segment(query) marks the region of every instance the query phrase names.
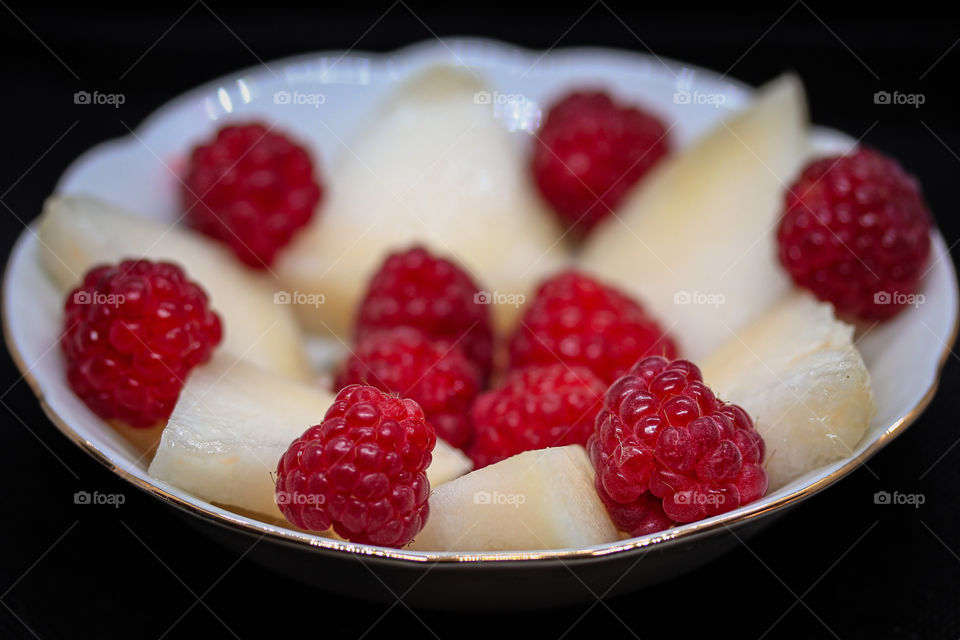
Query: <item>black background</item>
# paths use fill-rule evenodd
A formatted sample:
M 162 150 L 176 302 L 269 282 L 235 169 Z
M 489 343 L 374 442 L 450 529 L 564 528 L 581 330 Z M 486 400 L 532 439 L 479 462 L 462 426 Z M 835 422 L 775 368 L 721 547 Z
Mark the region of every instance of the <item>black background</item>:
M 938 396 L 925 415 L 891 446 L 843 482 L 797 508 L 752 541 L 689 576 L 601 604 L 526 614 L 442 614 L 369 604 L 314 591 L 253 564 L 201 537 L 176 514 L 121 482 L 61 436 L 45 418 L 9 358 L 3 354 L 0 423 L 0 637 L 262 637 L 268 635 L 465 637 L 519 633 L 548 638 L 582 635 L 615 637 L 738 633 L 738 637 L 960 638 L 960 522 L 958 518 L 958 357 L 950 355 Z M 531 47 L 603 45 L 655 53 L 719 70 L 756 85 L 785 69 L 797 69 L 807 83 L 814 121 L 841 129 L 895 155 L 922 180 L 935 216 L 950 246 L 960 237 L 957 218 L 960 135 L 957 118 L 958 24 L 931 4 L 899 3 L 882 10 L 878 4 L 766 3 L 761 10 L 730 4 L 575 2 L 560 7 L 526 8 L 512 2 L 359 5 L 353 1 L 296 7 L 270 1 L 268 14 L 222 2 L 153 3 L 134 9 L 75 4 L 63 7 L 0 0 L 0 216 L 4 256 L 71 160 L 98 141 L 123 134 L 169 98 L 224 73 L 290 54 L 326 49 L 384 51 L 434 36 L 483 35 Z M 92 89 L 126 95 L 122 108 L 73 105 L 73 92 Z M 120 508 L 73 505 L 77 490 L 124 493 L 127 502 Z M 874 505 L 873 493 L 880 490 L 922 494 L 922 507 Z M 921 108 L 873 104 L 878 90 L 924 94 Z

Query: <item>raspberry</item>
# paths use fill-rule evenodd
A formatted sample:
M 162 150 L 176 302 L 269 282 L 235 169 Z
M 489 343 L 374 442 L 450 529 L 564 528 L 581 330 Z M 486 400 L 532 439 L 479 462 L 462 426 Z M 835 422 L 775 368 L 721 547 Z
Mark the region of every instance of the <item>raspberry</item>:
M 126 260 L 117 265 L 101 265 L 88 270 L 81 285 L 68 296 L 65 305 L 64 330 L 60 342 L 66 361 L 67 380 L 72 390 L 92 411 L 105 420 L 115 419 L 137 428 L 151 427 L 170 416 L 189 370 L 209 359 L 222 334 L 220 317 L 210 308 L 206 293 L 176 265 L 144 260 Z
M 672 341 L 638 303 L 616 290 L 575 271 L 567 271 L 556 276 L 541 285 L 510 342 L 511 367 L 519 368 L 535 364 L 549 364 L 561 361 L 569 365 L 584 365 L 609 384 L 622 375 L 641 358 L 647 355 L 664 355 L 671 358 L 677 354 Z
M 532 160 L 532 168 L 534 179 L 543 197 L 551 204 L 561 221 L 577 235 L 584 235 L 618 206 L 628 191 L 669 151 L 665 128 L 660 121 L 639 109 L 617 104 L 607 94 L 600 92 L 570 93 L 551 108 L 537 137 Z
M 313 426 L 291 444 L 278 463 L 275 500 L 287 520 L 299 528 L 314 531 L 324 531 L 332 527 L 337 534 L 351 541 L 399 548 L 410 541 L 423 527 L 429 514 L 428 497 L 431 489 L 425 472 L 431 461 L 436 435 L 417 402 L 386 394 L 370 386 L 352 385 L 341 390 L 319 425 Z
M 632 536 L 642 536 L 664 530 L 674 526 L 674 522 L 664 513 L 662 501 L 648 492 L 642 494 L 636 499 L 628 503 L 620 503 L 615 501 L 607 494 L 598 475 L 595 482 L 596 489 L 612 520 L 619 530 L 627 532 Z
M 314 164 L 307 150 L 281 134 L 271 132 L 261 123 L 227 126 L 219 130 L 215 138 L 193 150 L 181 194 L 188 225 L 230 247 L 242 262 L 253 268 L 268 268 L 277 252 L 290 241 L 294 233 L 309 222 L 322 195 L 322 189 L 315 176 Z
M 603 409 L 596 417 L 596 428 L 588 443 L 588 450 L 597 472 L 598 492 L 614 520 L 632 535 L 642 535 L 667 521 L 690 522 L 729 511 L 760 498 L 768 488 L 767 474 L 761 465 L 764 455 L 764 444 L 747 413 L 741 407 L 720 401 L 703 382 L 699 369 L 689 361 L 652 356 L 642 360 L 626 375 L 611 385 L 604 396 Z M 663 515 L 653 507 L 651 500 L 661 500 Z
M 433 256 L 423 247 L 415 247 L 405 251 L 391 254 L 371 280 L 368 290 L 359 307 L 356 335 L 358 340 L 372 330 L 405 326 L 416 328 L 432 338 L 444 339 L 460 345 L 468 357 L 478 368 L 482 380 L 486 380 L 492 365 L 493 342 L 488 304 L 481 304 L 480 292 L 468 275 L 452 262 Z
M 478 372 L 459 346 L 442 340 L 433 340 L 416 330 L 404 326 L 389 330 L 375 331 L 365 336 L 344 364 L 336 379 L 337 388 L 353 384 L 369 384 L 383 391 L 392 392 L 415 401 L 421 406 L 428 420 L 435 428 L 438 436 L 455 446 L 462 447 L 468 443 L 473 431 L 469 421 L 469 410 L 479 390 Z
M 882 320 L 894 316 L 916 291 L 929 255 L 931 218 L 916 181 L 894 160 L 870 149 L 860 149 L 850 155 L 821 159 L 808 165 L 786 195 L 786 207 L 778 232 L 780 261 L 798 285 L 811 290 L 819 299 L 833 303 L 840 315 L 869 320 Z
M 524 451 L 573 444 L 585 445 L 592 432 L 594 417 L 600 409 L 605 386 L 603 382 L 584 367 L 567 367 L 561 363 L 545 367 L 533 367 L 511 373 L 502 387 L 481 395 L 474 404 L 471 414 L 475 429 L 475 438 L 468 452 L 478 469 Z

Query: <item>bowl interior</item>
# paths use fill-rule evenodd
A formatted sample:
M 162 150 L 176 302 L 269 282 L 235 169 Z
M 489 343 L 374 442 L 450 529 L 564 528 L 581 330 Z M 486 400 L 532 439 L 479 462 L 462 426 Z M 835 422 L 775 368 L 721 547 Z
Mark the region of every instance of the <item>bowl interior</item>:
M 441 63 L 466 65 L 491 86 L 488 98 L 519 148 L 529 143 L 527 131 L 551 100 L 573 86 L 603 87 L 620 96 L 644 104 L 672 125 L 673 142 L 682 147 L 708 129 L 724 112 L 741 107 L 750 97 L 751 89 L 714 73 L 646 55 L 595 49 L 559 50 L 543 55 L 485 41 L 467 40 L 420 45 L 386 56 L 319 54 L 271 63 L 210 83 L 166 104 L 127 137 L 99 145 L 74 162 L 59 182 L 57 193 L 95 195 L 153 219 L 177 220 L 177 175 L 191 146 L 228 120 L 258 118 L 275 123 L 320 151 L 321 162 L 328 165 L 349 150 L 349 140 L 381 98 L 404 78 L 429 65 Z M 912 421 L 932 396 L 943 361 L 956 335 L 957 287 L 954 269 L 943 239 L 935 234 L 932 263 L 923 281 L 921 303 L 883 324 L 863 329 L 858 344 L 871 375 L 879 410 L 862 440 L 847 458 L 809 473 L 745 508 L 657 535 L 580 550 L 475 554 L 402 552 L 334 541 L 253 520 L 210 504 L 146 475 L 146 463 L 122 437 L 91 413 L 66 387 L 59 347 L 62 298 L 39 266 L 37 237 L 31 228 L 20 237 L 6 271 L 3 304 L 7 345 L 54 423 L 77 443 L 139 487 L 192 512 L 221 523 L 312 545 L 415 561 L 431 559 L 465 561 L 604 555 L 649 544 L 662 544 L 741 523 L 813 494 L 854 469 Z M 817 129 L 813 138 L 816 151 L 833 151 L 852 144 L 843 133 Z M 682 95 L 697 92 L 721 97 L 710 102 L 685 103 Z M 331 351 L 321 343 L 311 350 L 320 364 L 329 360 Z

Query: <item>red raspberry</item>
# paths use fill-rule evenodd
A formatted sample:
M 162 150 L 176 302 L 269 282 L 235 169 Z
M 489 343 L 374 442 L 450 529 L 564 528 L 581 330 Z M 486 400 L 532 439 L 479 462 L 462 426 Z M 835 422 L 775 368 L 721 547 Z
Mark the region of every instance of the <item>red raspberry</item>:
M 584 235 L 618 206 L 628 192 L 668 151 L 666 130 L 658 119 L 638 109 L 617 104 L 607 94 L 600 92 L 576 93 L 566 96 L 551 108 L 537 137 L 532 160 L 533 177 L 542 195 L 554 208 L 562 222 L 577 235 Z
M 486 380 L 492 365 L 493 342 L 488 304 L 482 304 L 479 298 L 480 291 L 467 274 L 452 262 L 433 256 L 423 247 L 416 247 L 390 255 L 373 277 L 359 308 L 356 335 L 358 340 L 370 331 L 401 326 L 416 328 L 432 338 L 444 339 L 460 345 L 466 354 L 478 368 L 482 380 Z
M 690 522 L 732 510 L 760 498 L 768 488 L 767 474 L 761 465 L 764 454 L 764 444 L 747 413 L 741 407 L 721 402 L 703 382 L 699 369 L 692 362 L 652 356 L 640 361 L 629 374 L 616 381 L 606 392 L 603 410 L 597 415 L 595 432 L 589 440 L 588 449 L 597 473 L 598 492 L 606 504 L 618 503 L 609 513 L 619 523 L 629 525 L 631 535 L 650 533 L 657 522 L 663 522 L 663 515 L 676 522 Z M 663 514 L 650 506 L 651 497 L 661 499 Z
M 229 246 L 243 263 L 255 268 L 267 268 L 272 262 L 277 252 L 290 241 L 296 231 L 309 222 L 322 196 L 322 189 L 315 175 L 314 165 L 308 150 L 279 133 L 271 132 L 261 123 L 231 125 L 220 129 L 215 138 L 193 150 L 181 193 L 187 224 Z
M 603 382 L 584 367 L 568 367 L 562 363 L 544 367 L 533 367 L 511 373 L 502 387 L 481 395 L 474 404 L 471 414 L 475 429 L 475 437 L 468 453 L 478 469 L 524 451 L 573 444 L 585 445 L 593 430 L 594 419 L 600 408 L 605 386 Z
M 622 375 L 641 358 L 647 355 L 664 355 L 672 359 L 677 353 L 672 341 L 638 303 L 620 292 L 578 272 L 566 271 L 542 284 L 523 316 L 522 322 L 510 340 L 511 368 L 519 368 L 535 364 L 552 364 L 559 360 L 569 365 L 584 365 L 609 384 Z
M 632 536 L 642 536 L 665 530 L 674 526 L 674 522 L 664 513 L 662 501 L 655 496 L 648 492 L 641 494 L 637 499 L 627 503 L 620 503 L 615 501 L 607 494 L 598 475 L 595 482 L 595 486 L 598 494 L 605 506 L 611 519 L 620 531 L 628 532 Z
M 337 534 L 350 541 L 393 547 L 405 546 L 423 527 L 429 514 L 428 497 L 431 489 L 425 472 L 431 461 L 436 439 L 435 431 L 425 419 L 423 411 L 415 401 L 386 394 L 370 386 L 352 385 L 341 390 L 320 424 L 312 427 L 292 443 L 277 465 L 276 501 L 287 520 L 301 529 L 323 532 L 332 526 Z
M 440 437 L 456 447 L 463 447 L 468 443 L 473 431 L 469 421 L 469 410 L 479 390 L 478 372 L 459 347 L 443 340 L 432 340 L 417 330 L 405 327 L 398 327 L 394 329 L 371 332 L 360 341 L 352 355 L 345 362 L 336 379 L 337 389 L 352 384 L 368 384 L 386 392 L 393 392 L 417 402 Z
M 822 159 L 808 165 L 786 195 L 786 208 L 778 232 L 780 260 L 797 284 L 812 291 L 819 299 L 832 302 L 842 316 L 881 321 L 895 315 L 916 291 L 929 255 L 931 218 L 917 183 L 896 161 L 873 150 L 862 148 L 849 155 Z
M 133 427 L 147 428 L 167 419 L 171 413 L 190 370 L 209 359 L 213 349 L 221 340 L 221 320 L 210 307 L 206 293 L 176 265 L 144 260 L 128 260 L 116 265 L 97 266 L 87 272 L 81 285 L 68 296 L 65 305 L 64 331 L 59 343 L 65 355 L 67 377 L 70 387 L 94 413 L 106 420 L 117 419 Z

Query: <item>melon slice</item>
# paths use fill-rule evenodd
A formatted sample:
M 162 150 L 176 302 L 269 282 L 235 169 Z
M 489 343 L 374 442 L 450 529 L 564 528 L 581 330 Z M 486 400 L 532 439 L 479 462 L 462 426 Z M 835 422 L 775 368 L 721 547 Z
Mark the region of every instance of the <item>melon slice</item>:
M 244 358 L 268 370 L 292 377 L 306 379 L 310 374 L 299 329 L 290 307 L 275 303 L 274 293 L 280 288 L 267 278 L 244 268 L 225 250 L 204 237 L 183 228 L 141 218 L 94 198 L 78 196 L 59 196 L 48 199 L 41 217 L 38 234 L 42 245 L 41 258 L 45 270 L 64 292 L 76 287 L 87 270 L 97 264 L 141 257 L 175 262 L 184 268 L 188 276 L 202 286 L 210 297 L 212 306 L 221 316 L 224 328 L 224 338 L 219 348 L 238 358 Z
M 619 210 L 591 234 L 582 253 L 583 267 L 627 290 L 643 301 L 678 341 L 682 354 L 695 360 L 705 356 L 781 296 L 789 288 L 789 280 L 776 261 L 775 231 L 785 189 L 807 157 L 808 134 L 804 93 L 797 77 L 785 76 L 759 90 L 752 105 L 742 112 L 725 117 L 712 132 L 692 147 L 663 161 L 640 185 Z
M 265 371 L 251 364 L 218 354 L 210 362 L 192 371 L 164 431 L 149 470 L 150 474 L 203 499 L 274 521 L 283 519 L 274 502 L 274 473 L 280 458 L 292 442 L 311 426 L 320 423 L 335 397 L 325 390 Z M 472 463 L 460 452 L 439 440 L 427 475 L 434 486 L 470 471 Z
M 564 447 L 528 451 L 470 473 L 435 489 L 430 496 L 430 515 L 425 527 L 408 546 L 412 549 L 435 551 L 482 551 L 578 548 L 619 540 L 619 535 L 594 489 L 594 472 L 584 449 L 577 444 Z
M 793 292 L 765 312 L 702 363 L 705 381 L 723 400 L 739 404 L 751 415 L 766 444 L 765 466 L 770 478 L 770 489 L 776 489 L 798 477 L 833 461 L 851 456 L 876 411 L 868 370 L 852 341 L 854 328 L 836 319 L 831 304 L 820 302 L 805 292 Z
M 523 155 L 503 123 L 495 117 L 493 107 L 476 96 L 488 89 L 468 71 L 436 66 L 403 83 L 374 114 L 359 139 L 350 141 L 342 163 L 330 174 L 330 197 L 319 216 L 280 254 L 276 267 L 290 290 L 325 295 L 325 304 L 318 309 L 301 304 L 298 308 L 308 328 L 346 336 L 365 284 L 389 253 L 419 244 L 464 266 L 480 288 L 488 291 L 498 325 L 504 327 L 515 317 L 520 296 L 529 296 L 533 285 L 558 267 L 566 257 L 560 229 L 534 193 Z

